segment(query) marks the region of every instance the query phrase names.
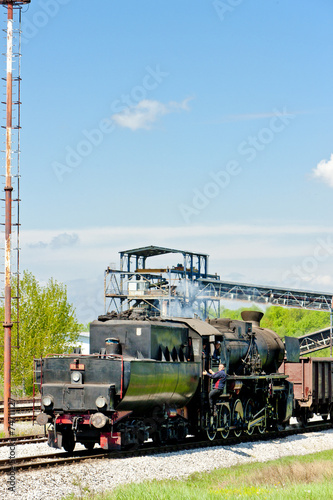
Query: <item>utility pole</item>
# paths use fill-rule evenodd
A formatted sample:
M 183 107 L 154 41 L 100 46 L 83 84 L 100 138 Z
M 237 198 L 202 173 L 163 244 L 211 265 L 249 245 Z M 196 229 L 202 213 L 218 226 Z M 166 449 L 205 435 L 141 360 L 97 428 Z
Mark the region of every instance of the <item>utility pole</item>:
M 330 355 L 332 358 L 332 339 L 333 321 L 333 296 L 332 299 L 330 310 Z
M 5 178 L 5 271 L 4 301 L 5 315 L 3 326 L 4 326 L 4 430 L 7 437 L 10 433 L 11 379 L 11 344 L 12 328 L 13 324 L 12 320 L 11 301 L 11 245 L 12 223 L 12 141 L 13 119 L 13 31 L 14 9 L 21 9 L 22 5 L 29 4 L 31 0 L 0 0 L 0 4 L 4 5 L 7 10 L 7 48 L 6 57 L 7 65 L 6 88 L 6 134 L 5 167 L 6 171 Z

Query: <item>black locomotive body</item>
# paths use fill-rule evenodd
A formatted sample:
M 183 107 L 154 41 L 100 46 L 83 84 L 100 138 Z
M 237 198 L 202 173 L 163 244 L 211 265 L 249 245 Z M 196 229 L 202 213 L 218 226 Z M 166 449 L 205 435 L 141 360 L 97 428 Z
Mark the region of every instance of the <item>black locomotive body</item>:
M 47 357 L 36 361 L 35 371 L 42 398 L 42 413 L 36 418 L 39 424 L 50 423 L 49 440 L 51 445 L 72 451 L 77 441 L 91 449 L 96 442 L 106 449 L 140 445 L 150 437 L 157 443 L 184 439 L 188 434 L 205 435 L 211 440 L 220 435 L 226 438 L 231 430 L 237 436 L 244 432 L 251 434 L 256 428 L 261 433 L 271 426 L 284 425 L 292 415 L 293 401 L 293 389 L 285 374 L 277 372 L 284 358 L 284 345 L 276 333 L 259 327 L 261 313 L 246 312 L 243 321 L 220 319 L 204 322 L 198 319 L 173 318 L 169 319 L 111 319 L 104 317 L 90 324 L 90 355 L 76 354 Z M 217 402 L 217 416 L 210 415 L 208 399 L 212 381 L 201 374 L 204 369 L 216 370 L 220 361 L 226 365 L 227 379 L 224 391 Z M 220 348 L 214 351 L 218 341 Z

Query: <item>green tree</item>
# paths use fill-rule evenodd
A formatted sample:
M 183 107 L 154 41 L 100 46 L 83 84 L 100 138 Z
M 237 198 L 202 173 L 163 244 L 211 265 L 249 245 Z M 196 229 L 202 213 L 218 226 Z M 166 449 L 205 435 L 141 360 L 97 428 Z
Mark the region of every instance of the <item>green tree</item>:
M 260 323 L 261 327 L 270 329 L 276 332 L 282 338 L 286 336 L 298 337 L 328 327 L 330 323 L 330 316 L 328 311 L 315 311 L 292 308 L 286 308 L 274 306 L 270 306 L 264 311 L 264 316 Z M 256 306 L 245 308 L 241 308 L 233 310 L 227 309 L 222 309 L 221 316 L 233 319 L 241 319 L 241 312 L 245 310 L 261 310 Z
M 31 394 L 33 385 L 33 358 L 39 358 L 49 354 L 57 354 L 69 352 L 77 340 L 82 327 L 77 320 L 73 305 L 68 302 L 66 286 L 51 278 L 46 285 L 41 285 L 31 272 L 24 271 L 20 284 L 20 310 L 19 349 L 12 348 L 12 382 L 14 394 Z M 13 343 L 16 343 L 15 325 L 12 333 Z M 3 366 L 3 350 L 1 350 L 1 366 Z M 2 308 L 1 313 L 3 321 L 4 312 Z M 16 301 L 13 301 L 13 308 L 15 308 Z M 2 346 L 3 344 L 3 328 L 2 330 Z M 15 291 L 15 282 L 12 287 Z
M 298 337 L 324 328 L 330 325 L 330 321 L 329 312 L 321 311 L 314 311 L 299 309 L 291 309 L 271 306 L 267 309 L 261 322 L 261 326 L 275 331 L 281 337 L 287 336 Z
M 255 311 L 261 311 L 263 312 L 261 308 L 255 305 L 250 305 L 252 306 L 239 308 L 237 309 L 233 309 L 221 308 L 221 317 L 233 319 L 231 320 L 242 320 L 241 313 L 244 311 L 250 311 L 248 310 Z

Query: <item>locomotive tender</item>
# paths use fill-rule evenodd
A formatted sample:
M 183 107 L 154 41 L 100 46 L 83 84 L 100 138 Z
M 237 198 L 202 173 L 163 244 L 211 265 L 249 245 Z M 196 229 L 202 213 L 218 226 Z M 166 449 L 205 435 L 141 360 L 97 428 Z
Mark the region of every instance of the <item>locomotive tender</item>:
M 286 425 L 293 413 L 293 385 L 286 374 L 277 372 L 285 357 L 285 346 L 276 333 L 260 327 L 261 312 L 247 311 L 242 314 L 243 321 L 220 318 L 204 322 L 198 319 L 178 318 L 147 318 L 143 316 L 118 315 L 115 319 L 105 315 L 90 324 L 90 355 L 83 355 L 78 352 L 68 355 L 55 355 L 35 361 L 35 376 L 41 392 L 42 410 L 36 421 L 42 425 L 51 424 L 49 430 L 49 445 L 71 452 L 78 441 L 90 450 L 98 442 L 103 449 L 116 449 L 139 445 L 149 438 L 160 444 L 183 440 L 188 434 L 206 436 L 212 441 L 217 435 L 226 438 L 231 431 L 238 437 L 243 431 L 251 435 L 256 428 L 261 434 L 269 427 Z M 220 360 L 226 367 L 227 378 L 224 391 L 217 402 L 217 416 L 210 415 L 208 399 L 212 381 L 202 375 L 202 370 L 211 368 L 216 371 Z M 216 341 L 220 342 L 219 360 L 212 357 Z

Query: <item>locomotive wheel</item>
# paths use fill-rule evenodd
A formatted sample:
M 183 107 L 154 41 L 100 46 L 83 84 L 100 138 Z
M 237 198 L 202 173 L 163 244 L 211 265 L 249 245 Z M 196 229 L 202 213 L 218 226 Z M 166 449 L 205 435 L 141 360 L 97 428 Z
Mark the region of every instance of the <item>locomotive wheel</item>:
M 67 453 L 71 453 L 74 451 L 75 445 L 74 436 L 72 432 L 65 432 L 67 433 L 63 433 L 62 439 L 63 437 L 62 445 L 64 449 Z
M 83 443 L 84 446 L 88 451 L 92 451 L 94 449 L 95 443 L 96 442 L 85 442 L 87 443 Z
M 180 422 L 177 427 L 177 438 L 179 442 L 184 441 L 188 433 L 188 430 L 186 425 L 184 422 Z
M 216 420 L 214 417 L 215 422 L 209 424 L 209 426 L 207 430 L 207 436 L 210 441 L 213 441 L 215 438 L 217 433 L 216 428 L 217 428 L 216 424 Z
M 243 407 L 240 399 L 237 399 L 234 404 L 232 415 L 232 425 L 235 426 L 234 433 L 235 436 L 238 437 L 240 436 L 242 432 L 243 416 Z
M 210 441 L 212 441 L 215 439 L 217 432 L 217 417 L 212 416 L 211 417 L 209 413 L 206 413 L 206 423 L 207 431 L 206 429 L 207 436 Z
M 223 439 L 227 439 L 228 435 L 229 435 L 231 419 L 230 418 L 230 410 L 228 406 L 224 404 L 220 407 L 219 412 L 219 427 L 224 429 L 220 431 Z
M 297 421 L 301 426 L 302 427 L 306 427 L 307 423 L 307 421 L 306 417 L 302 415 L 301 417 L 297 417 Z
M 139 446 L 143 445 L 143 444 L 145 440 L 144 438 L 144 434 L 141 432 L 139 432 L 137 436 L 137 439 Z
M 306 427 L 307 423 L 307 413 L 306 409 L 302 409 L 299 417 L 297 417 L 297 421 L 302 427 Z
M 332 422 L 332 426 L 333 424 L 333 407 L 330 411 L 330 414 L 329 414 L 331 422 Z
M 165 427 L 161 426 L 160 429 L 155 432 L 152 437 L 153 441 L 155 445 L 160 446 L 166 444 L 168 440 L 168 429 Z
M 252 399 L 248 399 L 245 406 L 244 417 L 246 425 L 252 420 L 253 416 L 254 401 Z M 252 435 L 254 431 L 254 427 L 251 427 L 251 429 L 246 428 L 246 432 L 248 435 Z
M 266 430 L 266 424 L 265 420 L 266 419 L 262 420 L 259 424 L 257 428 L 259 433 L 262 434 L 264 434 Z

